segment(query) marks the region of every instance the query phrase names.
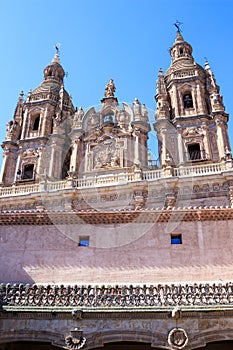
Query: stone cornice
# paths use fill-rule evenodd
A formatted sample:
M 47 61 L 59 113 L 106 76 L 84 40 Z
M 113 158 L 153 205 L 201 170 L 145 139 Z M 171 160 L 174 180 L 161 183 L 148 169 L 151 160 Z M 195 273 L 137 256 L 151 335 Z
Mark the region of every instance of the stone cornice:
M 227 207 L 210 206 L 210 207 L 165 208 L 129 210 L 131 209 L 118 210 L 96 210 L 92 209 L 82 210 L 57 210 L 52 211 L 46 210 L 8 210 L 0 212 L 0 225 L 36 225 L 67 224 L 87 223 L 92 224 L 101 224 L 128 223 L 133 222 L 146 223 L 165 222 L 172 221 L 176 222 L 181 220 L 186 222 L 193 221 L 218 221 L 233 220 L 233 208 Z
M 145 319 L 149 320 L 160 319 L 170 319 L 173 309 L 172 307 L 156 308 L 142 308 L 138 311 L 136 308 L 112 309 L 105 309 L 97 308 L 93 309 L 83 308 L 77 311 L 83 316 L 79 317 L 75 317 L 74 314 L 76 310 L 71 307 L 65 307 L 42 308 L 38 306 L 36 307 L 25 307 L 3 306 L 0 310 L 0 319 L 12 319 L 13 316 L 16 319 L 30 319 L 33 314 L 33 319 L 43 320 L 45 319 L 62 320 L 66 319 L 68 320 L 73 319 L 77 320 L 108 319 L 131 319 Z M 210 306 L 196 307 L 180 307 L 180 317 L 185 318 L 191 318 L 196 319 L 206 317 L 207 312 L 209 317 L 233 317 L 233 305 L 229 306 L 209 307 Z

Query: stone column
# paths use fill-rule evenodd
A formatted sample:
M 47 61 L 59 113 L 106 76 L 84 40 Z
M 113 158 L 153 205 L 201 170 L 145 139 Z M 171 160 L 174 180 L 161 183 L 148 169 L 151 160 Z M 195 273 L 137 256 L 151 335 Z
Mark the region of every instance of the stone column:
M 1 169 L 0 179 L 0 183 L 4 185 L 8 185 L 13 183 L 14 182 L 15 164 L 16 161 L 15 156 L 14 149 L 7 147 L 4 152 L 3 157 L 3 161 Z
M 44 173 L 44 169 L 42 168 L 43 166 L 43 159 L 42 161 L 43 154 L 44 148 L 45 150 L 44 146 L 42 146 L 38 148 L 38 157 L 37 166 L 37 170 L 36 170 L 38 175 L 40 176 L 41 175 Z
M 205 125 L 203 126 L 202 127 L 204 137 L 203 141 L 204 145 L 204 149 L 206 154 L 203 154 L 203 158 L 211 159 L 212 158 L 211 151 L 209 143 L 208 131 L 208 127 Z
M 7 159 L 7 153 L 10 151 L 6 152 L 3 154 L 2 163 L 1 171 L 0 176 L 0 182 L 2 185 L 4 178 L 4 173 L 6 165 Z
M 134 155 L 134 164 L 139 164 L 140 160 L 139 145 L 139 130 L 137 129 L 135 129 L 135 140 Z
M 21 157 L 23 152 L 21 148 L 18 153 L 17 161 L 16 162 L 15 173 L 14 182 L 15 182 L 19 179 L 21 179 L 22 174 L 18 175 L 17 174 L 18 170 L 22 170 L 20 169 Z
M 91 169 L 90 163 L 91 159 L 90 146 L 88 143 L 85 153 L 85 172 L 90 171 Z
M 196 97 L 195 90 L 192 89 L 191 94 L 193 102 L 193 107 L 196 113 L 198 113 L 198 105 Z
M 203 114 L 205 113 L 204 110 L 202 96 L 201 89 L 199 84 L 198 83 L 196 87 L 197 97 L 197 111 L 199 114 Z
M 58 180 L 61 179 L 62 167 L 62 162 L 64 139 L 61 135 L 54 135 L 54 136 L 51 143 L 51 159 L 49 169 L 49 177 L 53 178 Z
M 43 116 L 41 114 L 42 121 L 41 119 L 42 124 L 41 131 L 41 135 L 42 137 L 47 136 L 46 133 L 47 116 L 48 114 L 48 107 L 46 107 L 44 111 Z
M 184 163 L 184 149 L 183 144 L 182 131 L 183 131 L 181 126 L 177 126 L 178 140 L 178 149 L 179 159 L 179 163 L 182 164 Z
M 160 131 L 162 144 L 161 160 L 161 164 L 162 166 L 166 166 L 167 165 L 166 161 L 167 157 L 167 152 L 166 141 L 166 137 L 167 129 L 163 127 Z
M 175 110 L 175 116 L 178 116 L 179 114 L 178 98 L 177 89 L 176 85 L 173 85 L 173 106 Z
M 217 142 L 219 154 L 220 159 L 223 160 L 225 156 L 225 152 L 223 130 L 222 131 L 223 125 L 223 121 L 220 119 L 216 119 L 217 134 Z
M 79 169 L 77 169 L 78 163 L 78 161 L 79 149 L 81 145 L 81 141 L 78 137 L 78 139 L 73 140 L 72 145 L 72 150 L 70 164 L 70 171 L 79 171 Z
M 142 135 L 141 139 L 142 143 L 139 143 L 140 150 L 141 156 L 141 162 L 142 166 L 147 166 L 148 164 L 148 158 L 147 141 L 147 137 L 146 135 Z
M 28 108 L 26 108 L 23 119 L 23 123 L 21 136 L 21 140 L 24 140 L 26 135 L 26 128 L 28 121 Z

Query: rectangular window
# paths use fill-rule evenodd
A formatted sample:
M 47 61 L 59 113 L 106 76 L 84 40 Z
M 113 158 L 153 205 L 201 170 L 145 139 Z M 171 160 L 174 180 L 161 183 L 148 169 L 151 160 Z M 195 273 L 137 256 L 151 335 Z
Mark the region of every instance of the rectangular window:
M 79 246 L 81 246 L 85 247 L 89 246 L 89 237 L 87 236 L 83 236 L 79 237 Z
M 26 180 L 33 179 L 34 173 L 34 164 L 28 164 L 24 165 L 22 177 L 23 180 Z
M 171 244 L 182 244 L 182 235 L 180 234 L 171 234 Z

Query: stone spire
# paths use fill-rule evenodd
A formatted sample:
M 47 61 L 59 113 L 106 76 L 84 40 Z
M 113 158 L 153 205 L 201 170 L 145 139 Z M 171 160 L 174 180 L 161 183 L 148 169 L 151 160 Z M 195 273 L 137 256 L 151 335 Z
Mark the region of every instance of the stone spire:
M 23 115 L 23 103 L 24 93 L 22 90 L 19 95 L 18 101 L 15 111 L 14 116 L 14 120 L 15 120 L 20 124 L 22 123 Z
M 207 77 L 207 90 L 210 92 L 214 92 L 218 93 L 220 88 L 219 87 L 216 83 L 216 80 L 214 75 L 210 67 L 209 63 L 206 58 L 205 64 L 205 68 Z
M 162 69 L 160 67 L 158 77 L 156 84 L 156 93 L 155 97 L 157 105 L 156 112 L 156 119 L 168 118 L 170 117 L 169 113 L 169 109 L 168 96 L 166 86 Z
M 156 83 L 156 95 L 163 95 L 167 96 L 166 86 L 165 84 L 163 72 L 161 67 L 159 70 L 158 77 L 158 79 Z

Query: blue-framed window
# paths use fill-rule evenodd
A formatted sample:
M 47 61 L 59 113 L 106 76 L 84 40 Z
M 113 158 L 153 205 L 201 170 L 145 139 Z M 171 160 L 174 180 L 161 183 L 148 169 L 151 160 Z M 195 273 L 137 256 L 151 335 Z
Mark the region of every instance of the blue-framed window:
M 87 236 L 84 237 L 84 236 L 80 237 L 79 238 L 79 246 L 81 246 L 85 247 L 89 246 L 90 241 L 89 243 L 89 237 Z
M 182 235 L 180 234 L 171 234 L 171 244 L 182 244 Z

